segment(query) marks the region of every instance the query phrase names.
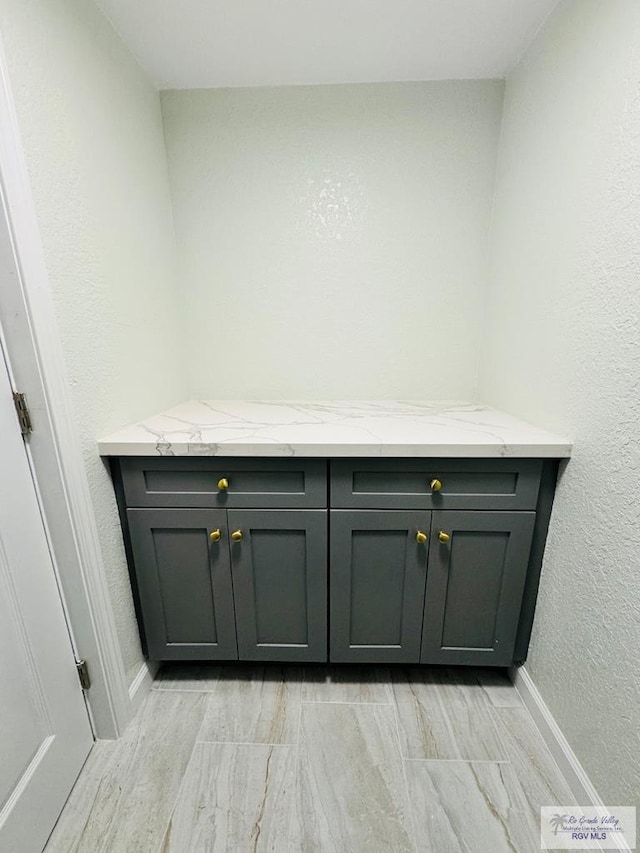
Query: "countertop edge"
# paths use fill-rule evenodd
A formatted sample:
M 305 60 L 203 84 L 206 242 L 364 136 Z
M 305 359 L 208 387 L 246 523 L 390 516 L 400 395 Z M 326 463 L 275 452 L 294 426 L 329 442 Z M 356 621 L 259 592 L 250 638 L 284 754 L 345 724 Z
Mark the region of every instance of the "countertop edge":
M 380 445 L 355 443 L 323 445 L 319 444 L 224 444 L 211 445 L 195 443 L 136 443 L 100 441 L 96 444 L 101 457 L 135 456 L 140 457 L 251 457 L 274 458 L 347 458 L 351 457 L 372 458 L 482 458 L 490 459 L 521 458 L 540 458 L 559 459 L 571 457 L 573 445 L 569 443 L 495 445 L 479 444 L 442 444 L 414 445 L 385 443 Z

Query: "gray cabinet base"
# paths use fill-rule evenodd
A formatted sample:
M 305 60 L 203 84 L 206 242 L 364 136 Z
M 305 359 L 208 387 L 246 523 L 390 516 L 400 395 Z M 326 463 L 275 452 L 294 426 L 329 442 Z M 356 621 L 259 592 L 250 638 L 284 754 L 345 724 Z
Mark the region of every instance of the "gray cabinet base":
M 158 459 L 110 460 L 143 647 L 153 660 L 221 660 L 447 664 L 503 666 L 523 663 L 527 654 L 558 467 L 557 460 L 292 460 Z M 233 529 L 244 534 L 237 543 L 230 540 Z M 418 530 L 429 535 L 427 544 L 416 539 Z M 451 536 L 449 543 L 439 541 L 440 529 Z M 220 541 L 212 541 L 210 534 L 220 528 Z M 228 486 L 220 488 L 217 475 L 223 475 Z

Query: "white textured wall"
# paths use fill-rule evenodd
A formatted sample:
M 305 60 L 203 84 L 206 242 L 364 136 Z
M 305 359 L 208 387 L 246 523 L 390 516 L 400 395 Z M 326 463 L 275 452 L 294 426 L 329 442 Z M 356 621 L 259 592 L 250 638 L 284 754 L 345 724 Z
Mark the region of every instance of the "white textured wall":
M 180 365 L 178 306 L 174 290 L 174 244 L 159 96 L 92 2 L 85 0 L 0 0 L 0 24 L 36 205 L 97 520 L 99 527 L 105 566 L 127 673 L 133 678 L 142 660 L 112 486 L 96 451 L 96 437 L 130 421 L 179 402 L 183 395 Z
M 479 309 L 485 280 L 487 241 L 503 90 L 500 81 L 453 82 L 181 91 L 163 92 L 162 104 L 188 333 L 187 354 L 191 396 L 238 398 L 470 398 L 475 384 Z
M 640 805 L 640 302 L 640 5 L 633 0 L 573 0 L 561 4 L 507 83 L 492 246 L 491 285 L 486 310 L 484 357 L 480 374 L 480 397 L 521 417 L 575 437 L 575 452 L 557 492 L 545 560 L 528 670 L 606 804 Z

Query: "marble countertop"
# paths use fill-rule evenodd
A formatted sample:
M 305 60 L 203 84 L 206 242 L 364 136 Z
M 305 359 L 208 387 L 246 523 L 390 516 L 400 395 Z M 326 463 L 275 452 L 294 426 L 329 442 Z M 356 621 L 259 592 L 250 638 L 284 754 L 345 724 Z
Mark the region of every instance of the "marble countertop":
M 572 445 L 570 441 L 481 404 L 458 402 L 394 401 L 323 402 L 254 401 L 191 401 L 122 429 L 98 441 L 99 453 L 104 456 L 146 456 L 377 457 L 457 457 L 478 458 L 535 457 L 559 458 L 570 456 Z

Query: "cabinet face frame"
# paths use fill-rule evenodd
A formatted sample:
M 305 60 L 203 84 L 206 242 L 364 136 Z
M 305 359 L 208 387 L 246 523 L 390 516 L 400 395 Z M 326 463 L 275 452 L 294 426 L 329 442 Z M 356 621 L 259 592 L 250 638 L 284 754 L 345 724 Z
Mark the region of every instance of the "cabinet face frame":
M 330 660 L 334 662 L 380 662 L 417 663 L 419 659 L 427 562 L 428 545 L 417 542 L 416 535 L 419 530 L 429 532 L 431 512 L 421 511 L 332 510 L 330 514 Z M 395 644 L 353 644 L 354 596 L 360 599 L 360 612 L 357 616 L 361 623 L 360 630 L 368 631 L 366 621 L 370 612 L 380 608 L 379 594 L 371 585 L 376 581 L 371 577 L 367 578 L 355 564 L 354 545 L 354 533 L 370 534 L 373 545 L 378 534 L 382 548 L 385 533 L 401 533 L 403 540 L 398 585 L 402 597 L 396 621 L 400 628 L 399 642 Z M 374 566 L 371 574 L 384 574 L 384 565 Z M 359 588 L 353 583 L 356 572 L 361 575 Z M 371 559 L 371 548 L 366 558 Z
M 230 542 L 239 660 L 323 662 L 327 660 L 327 510 L 228 510 L 229 531 L 242 531 L 242 540 Z M 260 636 L 262 620 L 264 632 L 275 631 L 281 636 L 289 632 L 305 642 L 288 642 L 273 636 L 270 643 Z M 279 565 L 279 555 L 273 552 L 280 536 L 283 554 L 288 551 L 300 560 L 290 565 Z M 297 586 L 298 602 L 287 601 Z M 259 572 L 266 573 L 268 578 L 258 577 Z M 292 541 L 289 534 L 300 534 Z M 271 542 L 267 542 L 266 536 L 274 537 Z M 299 610 L 292 612 L 292 605 Z
M 221 510 L 129 508 L 127 514 L 139 598 L 143 615 L 144 630 L 149 657 L 156 660 L 234 660 L 238 658 L 230 561 L 226 535 L 217 542 L 211 542 L 210 534 L 219 528 L 223 534 L 226 529 L 226 511 Z M 210 598 L 217 642 L 171 641 L 169 637 L 169 608 L 175 597 L 180 595 L 180 578 L 171 576 L 171 572 L 181 572 L 178 564 L 170 568 L 161 566 L 154 539 L 154 530 L 199 532 L 202 538 L 197 547 L 207 564 L 197 565 L 198 555 L 185 553 L 185 560 L 190 563 L 190 572 L 200 569 L 200 579 Z M 187 546 L 193 551 L 194 541 Z M 171 594 L 171 600 L 165 600 Z
M 466 511 L 433 512 L 420 663 L 507 666 L 512 663 L 528 566 L 528 559 L 536 520 L 534 512 Z M 495 581 L 495 607 L 479 613 L 473 610 L 473 584 L 469 584 L 462 614 L 455 613 L 456 598 L 465 577 L 473 579 L 474 573 L 485 575 L 483 583 L 476 587 L 478 591 L 477 607 L 481 606 L 482 588 Z M 458 632 L 463 631 L 462 622 L 468 620 L 468 633 L 491 634 L 491 642 L 483 646 L 445 645 L 448 617 L 452 619 Z M 476 534 L 474 553 L 457 551 L 457 544 L 465 534 Z M 496 536 L 506 537 L 499 577 L 495 561 L 500 549 L 488 547 L 496 544 Z M 438 535 L 441 530 L 450 535 L 450 541 L 442 543 Z M 487 549 L 482 548 L 482 536 L 487 536 Z

